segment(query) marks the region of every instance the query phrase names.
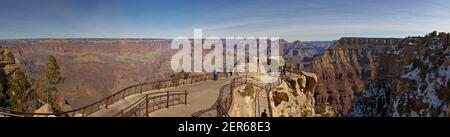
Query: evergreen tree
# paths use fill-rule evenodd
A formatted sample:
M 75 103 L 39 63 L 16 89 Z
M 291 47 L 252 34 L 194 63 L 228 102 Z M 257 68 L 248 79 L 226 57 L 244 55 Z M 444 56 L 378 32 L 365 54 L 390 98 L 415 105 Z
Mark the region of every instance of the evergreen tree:
M 24 112 L 32 111 L 35 109 L 37 102 L 36 98 L 37 96 L 33 89 L 32 89 L 31 85 L 26 76 L 19 68 L 8 80 L 8 90 L 9 102 L 13 110 Z
M 57 62 L 55 57 L 52 55 L 50 55 L 48 59 L 48 62 L 45 67 L 44 79 L 46 83 L 46 90 L 47 96 L 46 101 L 54 107 L 56 107 L 54 100 L 53 101 L 54 96 L 58 90 L 57 87 L 64 82 L 64 79 L 60 71 L 60 68 Z
M 178 85 L 180 80 L 184 78 L 185 77 L 185 73 L 183 69 L 182 71 L 175 74 L 173 74 L 170 76 L 173 84 Z
M 7 85 L 4 84 L 6 84 L 8 80 L 6 75 L 5 75 L 3 71 L 0 71 L 0 107 L 6 107 L 8 105 L 7 94 Z

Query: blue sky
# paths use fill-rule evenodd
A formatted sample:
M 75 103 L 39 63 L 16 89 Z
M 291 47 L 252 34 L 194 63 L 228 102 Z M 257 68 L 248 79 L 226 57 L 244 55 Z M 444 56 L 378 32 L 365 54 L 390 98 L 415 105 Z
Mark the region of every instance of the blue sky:
M 297 40 L 309 41 L 314 40 L 332 40 L 348 36 L 385 37 L 402 37 L 414 35 L 423 35 L 434 30 L 446 32 L 450 32 L 450 2 L 446 0 L 273 0 L 269 1 L 261 0 L 164 0 L 83 0 L 0 0 L 0 39 L 29 38 L 173 38 L 178 36 L 193 37 L 193 28 L 202 28 L 204 36 L 216 36 L 220 37 L 231 36 L 276 36 L 290 41 Z

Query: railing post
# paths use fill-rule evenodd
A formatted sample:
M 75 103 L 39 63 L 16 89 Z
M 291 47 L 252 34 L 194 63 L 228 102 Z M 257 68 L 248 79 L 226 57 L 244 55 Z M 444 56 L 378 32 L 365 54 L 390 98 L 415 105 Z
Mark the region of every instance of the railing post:
M 257 103 L 257 97 L 255 97 L 254 102 L 254 113 L 255 117 L 258 117 L 257 110 L 257 105 L 258 101 Z M 257 92 L 258 92 L 258 91 L 257 90 Z M 256 96 L 256 95 L 255 94 L 255 96 Z
M 258 104 L 257 109 L 257 115 L 261 114 L 261 109 L 260 111 L 261 107 L 260 109 L 260 103 L 259 96 L 260 92 L 258 92 L 258 96 L 257 101 L 258 102 L 257 106 Z
M 86 108 L 84 108 L 82 112 L 82 116 L 80 117 L 85 117 L 85 112 Z
M 167 99 L 166 103 L 166 107 L 169 108 L 169 91 L 167 91 L 167 94 L 166 101 Z
M 146 103 L 145 112 L 145 116 L 147 116 L 148 118 L 149 114 L 148 108 L 149 106 L 149 102 L 148 95 L 146 95 Z
M 137 90 L 137 88 L 139 87 L 135 86 L 134 89 L 134 93 L 133 94 L 137 93 L 138 88 Z
M 143 89 L 142 91 L 143 87 L 144 84 L 141 84 L 140 88 L 140 92 L 142 95 L 143 91 Z
M 231 83 L 230 86 L 230 92 L 233 90 L 235 81 L 235 78 L 233 78 Z
M 273 117 L 272 110 L 272 108 L 270 98 L 270 92 L 267 92 L 267 99 L 268 103 L 269 115 L 271 117 Z
M 122 95 L 122 99 L 126 98 L 125 97 L 125 93 L 127 90 L 128 89 L 124 90 L 123 94 Z
M 187 104 L 187 90 L 185 90 L 185 104 Z
M 159 81 L 158 85 L 158 89 L 161 89 L 161 82 L 163 81 Z
M 246 72 L 245 79 L 245 84 L 247 84 L 247 78 L 248 76 Z
M 218 115 L 218 117 L 222 117 L 223 113 L 221 109 L 221 105 L 220 102 L 217 106 L 216 110 Z
M 105 105 L 105 109 L 109 109 L 108 108 L 109 102 L 108 104 L 110 96 L 106 99 Z
M 207 80 L 208 74 L 206 74 L 204 79 L 205 83 Z
M 231 101 L 233 101 L 234 96 L 233 98 L 234 94 L 234 90 L 232 89 L 230 93 L 231 95 L 230 94 L 231 98 Z

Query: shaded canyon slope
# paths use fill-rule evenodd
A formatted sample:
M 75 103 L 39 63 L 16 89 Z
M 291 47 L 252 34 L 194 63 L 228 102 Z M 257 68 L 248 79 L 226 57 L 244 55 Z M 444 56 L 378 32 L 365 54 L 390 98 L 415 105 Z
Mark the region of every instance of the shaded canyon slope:
M 380 76 L 366 87 L 362 93 L 355 98 L 350 109 L 349 116 L 366 117 L 371 116 L 382 117 L 386 116 L 403 117 L 425 117 L 448 116 L 450 93 L 450 34 L 433 32 L 423 37 L 410 37 L 405 39 L 398 48 L 393 49 L 381 60 L 379 68 L 386 74 Z
M 337 116 L 345 116 L 350 108 L 352 99 L 363 90 L 367 82 L 375 79 L 378 74 L 377 68 L 382 57 L 386 54 L 387 50 L 397 47 L 402 39 L 392 38 L 362 38 L 351 37 L 347 38 L 342 38 L 334 43 L 334 44 L 323 53 L 320 56 L 314 57 L 310 65 L 305 65 L 304 70 L 315 73 L 318 78 L 318 82 L 315 94 L 317 104 L 329 104 Z

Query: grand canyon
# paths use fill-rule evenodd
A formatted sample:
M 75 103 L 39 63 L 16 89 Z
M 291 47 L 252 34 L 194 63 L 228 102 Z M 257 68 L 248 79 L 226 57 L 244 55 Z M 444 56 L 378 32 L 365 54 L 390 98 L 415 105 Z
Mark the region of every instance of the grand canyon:
M 295 0 L 260 1 L 252 0 L 210 0 L 206 1 L 156 0 L 111 1 L 101 0 L 42 0 L 38 1 L 4 0 L 0 2 L 0 117 L 294 117 L 449 117 L 450 85 L 450 2 L 443 0 L 418 1 L 414 0 L 378 1 L 344 0 L 340 1 L 332 0 L 301 1 Z
M 450 36 L 446 33 L 433 32 L 423 37 L 391 38 L 346 37 L 333 41 L 288 42 L 281 39 L 280 53 L 291 71 L 301 71 L 300 75 L 291 74 L 287 80 L 273 91 L 269 91 L 274 102 L 269 102 L 274 116 L 324 116 L 324 112 L 331 116 L 448 116 L 448 109 L 450 68 L 449 53 Z M 0 41 L 1 48 L 13 54 L 13 62 L 21 67 L 28 78 L 39 82 L 49 55 L 54 55 L 64 77 L 64 83 L 59 87 L 61 102 L 65 102 L 71 108 L 65 108 L 68 110 L 84 106 L 108 96 L 120 90 L 139 83 L 169 79 L 174 72 L 170 68 L 170 60 L 177 50 L 170 49 L 171 40 L 167 39 L 16 39 Z M 237 99 L 233 103 L 240 108 L 229 112 L 231 116 L 253 116 L 251 112 L 252 108 L 246 108 L 245 101 Z M 292 85 L 293 81 L 302 81 L 307 83 L 300 83 Z M 252 78 L 258 79 L 258 75 L 254 74 Z M 313 82 L 314 86 L 306 84 Z M 305 114 L 305 110 L 311 111 Z

